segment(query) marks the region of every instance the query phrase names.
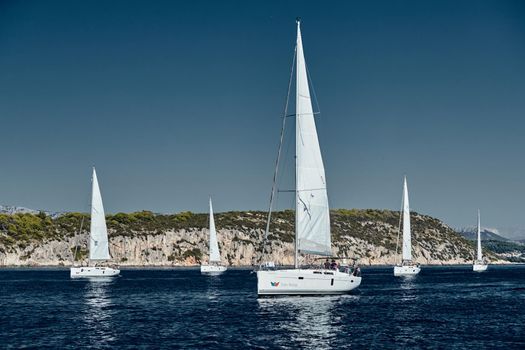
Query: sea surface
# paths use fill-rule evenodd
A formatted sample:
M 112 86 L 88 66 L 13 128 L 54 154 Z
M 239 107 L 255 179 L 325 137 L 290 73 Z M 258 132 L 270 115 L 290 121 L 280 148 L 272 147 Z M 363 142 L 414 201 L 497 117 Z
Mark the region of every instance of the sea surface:
M 52 348 L 69 349 L 88 348 L 171 349 L 182 348 L 205 349 L 347 349 L 416 349 L 525 349 L 525 266 L 490 266 L 486 273 L 473 273 L 470 266 L 458 267 L 424 267 L 420 275 L 412 279 L 394 278 L 391 268 L 364 268 L 362 286 L 351 295 L 318 297 L 287 297 L 258 299 L 256 295 L 256 276 L 248 270 L 233 269 L 220 276 L 202 276 L 197 269 L 125 269 L 119 278 L 104 280 L 70 280 L 68 269 L 0 269 L 0 348 Z

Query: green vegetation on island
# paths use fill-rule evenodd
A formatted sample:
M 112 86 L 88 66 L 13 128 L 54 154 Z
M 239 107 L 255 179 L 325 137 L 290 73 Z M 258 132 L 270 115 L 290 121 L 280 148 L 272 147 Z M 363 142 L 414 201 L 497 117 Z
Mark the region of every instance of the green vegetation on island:
M 365 258 L 380 261 L 399 250 L 399 229 L 400 221 L 399 212 L 387 210 L 335 209 L 331 211 L 332 242 L 341 256 L 351 256 L 361 259 Z M 174 214 L 158 214 L 148 211 L 141 211 L 132 213 L 118 213 L 106 216 L 109 236 L 124 239 L 145 239 L 152 236 L 163 235 L 169 232 L 188 232 L 179 238 L 165 254 L 165 260 L 175 262 L 187 259 L 200 262 L 207 253 L 202 245 L 196 246 L 188 241 L 193 234 L 208 228 L 208 213 L 181 212 Z M 87 235 L 89 231 L 89 215 L 84 213 L 68 213 L 52 218 L 44 213 L 34 214 L 0 214 L 0 253 L 20 251 L 19 256 L 31 258 L 33 248 L 49 241 L 63 241 L 78 234 L 82 223 L 82 235 Z M 413 244 L 417 252 L 415 256 L 423 256 L 434 261 L 472 260 L 474 256 L 475 244 L 465 239 L 438 219 L 412 212 L 411 216 Z M 266 225 L 267 212 L 259 211 L 233 211 L 214 214 L 218 230 L 229 230 L 233 232 L 230 243 L 236 246 L 253 246 L 254 251 L 262 252 L 262 236 Z M 293 243 L 294 237 L 294 210 L 289 210 L 273 212 L 269 238 L 271 244 L 280 246 Z M 491 258 L 502 258 L 518 262 L 520 254 L 506 254 L 510 251 L 524 250 L 522 245 L 503 246 L 501 242 L 493 243 L 486 240 L 484 253 Z M 70 242 L 70 257 L 77 261 L 85 259 L 87 255 L 87 247 Z M 145 259 L 156 259 L 158 247 L 142 248 Z M 235 251 L 226 252 L 228 259 L 234 259 Z

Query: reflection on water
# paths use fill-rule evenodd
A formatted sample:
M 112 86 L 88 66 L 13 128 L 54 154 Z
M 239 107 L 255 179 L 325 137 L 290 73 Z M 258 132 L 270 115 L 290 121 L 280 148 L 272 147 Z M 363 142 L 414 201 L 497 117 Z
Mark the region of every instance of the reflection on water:
M 116 339 L 115 331 L 113 325 L 112 318 L 114 314 L 110 288 L 111 289 L 114 282 L 115 278 L 95 278 L 89 279 L 85 287 L 84 300 L 86 306 L 83 317 L 83 324 L 77 331 L 85 333 L 86 341 L 86 345 L 98 347 L 99 346 L 106 346 Z
M 209 300 L 216 300 L 219 298 L 220 292 L 221 274 L 209 274 L 209 275 L 202 276 L 206 278 L 207 291 L 206 295 Z
M 412 346 L 420 343 L 422 339 L 422 328 L 419 320 L 418 320 L 421 310 L 418 301 L 418 276 L 405 276 L 400 279 L 400 287 L 398 300 L 394 308 L 393 317 L 395 324 L 395 330 L 396 330 L 394 339 L 399 343 Z
M 270 320 L 268 332 L 273 332 L 276 334 L 286 334 L 287 336 L 275 341 L 289 345 L 290 340 L 294 343 L 296 347 L 305 348 L 326 349 L 331 348 L 331 343 L 338 337 L 340 337 L 344 326 L 339 315 L 335 311 L 340 303 L 342 298 L 359 298 L 354 296 L 336 296 L 330 297 L 282 297 L 258 299 L 259 311 L 262 316 Z
M 417 300 L 418 296 L 416 292 L 416 288 L 417 288 L 416 282 L 417 276 L 404 276 L 406 277 L 402 277 L 400 286 L 401 292 L 401 297 L 400 301 L 404 302 L 415 301 Z

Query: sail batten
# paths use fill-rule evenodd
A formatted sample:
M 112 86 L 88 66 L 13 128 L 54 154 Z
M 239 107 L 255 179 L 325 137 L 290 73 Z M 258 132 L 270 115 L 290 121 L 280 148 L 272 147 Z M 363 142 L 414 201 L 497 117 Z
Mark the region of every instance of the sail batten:
M 411 249 L 411 232 L 410 215 L 410 211 L 408 191 L 407 181 L 405 176 L 404 180 L 403 191 L 403 235 L 402 256 L 403 260 L 408 260 L 408 261 L 412 260 Z
M 91 219 L 90 232 L 90 241 L 89 260 L 106 260 L 110 259 L 108 237 L 103 204 L 95 168 L 93 168 L 92 183 Z
M 210 251 L 209 260 L 211 262 L 219 262 L 221 261 L 219 249 L 218 245 L 217 236 L 214 218 L 211 197 L 209 200 L 209 229 L 210 233 L 209 242 Z
M 298 21 L 297 28 L 297 34 L 296 85 L 296 205 L 296 249 L 300 252 L 319 255 L 331 255 L 330 221 L 328 201 L 325 178 L 325 172 L 316 128 L 311 100 L 301 35 L 300 24 Z

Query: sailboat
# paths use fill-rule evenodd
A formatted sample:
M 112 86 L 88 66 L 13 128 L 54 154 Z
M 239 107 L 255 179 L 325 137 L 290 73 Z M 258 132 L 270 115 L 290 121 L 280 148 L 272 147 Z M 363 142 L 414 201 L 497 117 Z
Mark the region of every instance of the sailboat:
M 200 269 L 201 273 L 218 274 L 225 272 L 228 267 L 221 265 L 221 260 L 220 253 L 218 245 L 217 236 L 214 218 L 213 214 L 212 201 L 210 196 L 209 203 L 209 229 L 210 233 L 209 240 L 209 260 L 207 265 L 205 264 L 201 265 Z
M 257 288 L 259 296 L 276 295 L 300 295 L 339 294 L 346 293 L 359 286 L 362 278 L 348 269 L 344 271 L 324 269 L 300 268 L 299 257 L 300 253 L 331 257 L 330 220 L 325 173 L 315 124 L 301 35 L 300 22 L 298 18 L 297 25 L 296 58 L 294 62 L 296 67 L 295 154 L 295 226 L 294 269 L 275 270 L 271 262 L 261 266 L 257 274 Z M 287 116 L 285 107 L 285 115 L 283 119 L 283 126 L 274 179 L 265 236 L 265 248 L 271 217 L 272 201 L 275 191 L 275 186 L 283 137 L 284 125 Z
M 478 272 L 482 272 L 487 270 L 488 266 L 488 265 L 483 258 L 482 254 L 481 239 L 481 235 L 480 216 L 480 212 L 478 208 L 478 213 L 477 234 L 477 257 L 475 261 L 473 263 L 473 271 Z
M 403 190 L 402 205 L 403 209 L 402 214 L 403 223 L 402 250 L 402 260 L 400 264 L 394 266 L 394 276 L 404 276 L 417 275 L 420 271 L 420 265 L 412 261 L 411 244 L 411 236 L 410 213 L 408 190 L 407 181 L 406 176 L 404 177 Z
M 109 277 L 119 275 L 121 270 L 106 266 L 97 266 L 97 263 L 101 263 L 110 259 L 108 236 L 102 199 L 95 169 L 93 166 L 92 183 L 91 220 L 90 228 L 89 249 L 89 257 L 88 266 L 71 267 L 70 272 L 71 278 L 90 277 Z

